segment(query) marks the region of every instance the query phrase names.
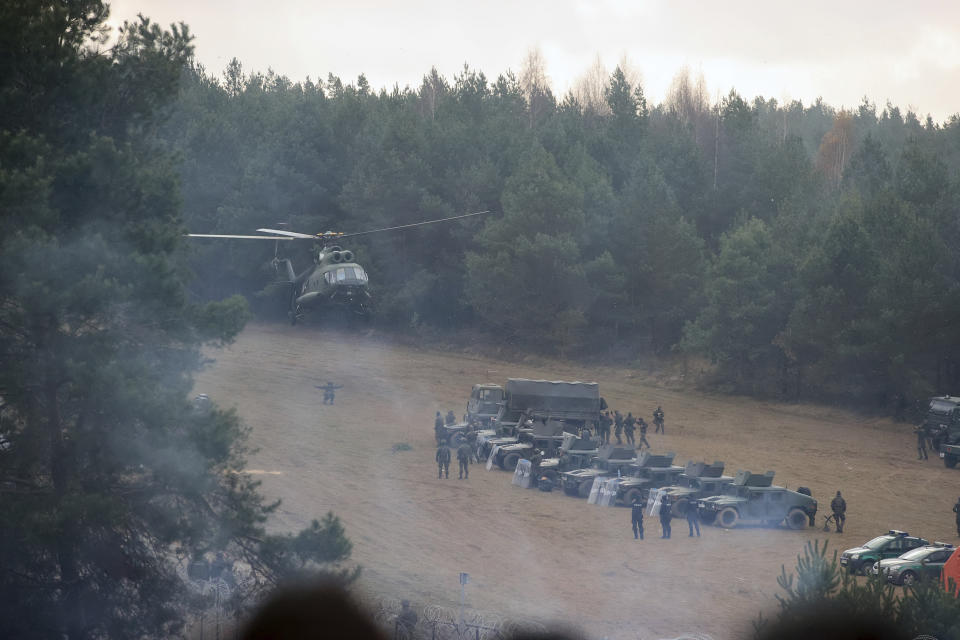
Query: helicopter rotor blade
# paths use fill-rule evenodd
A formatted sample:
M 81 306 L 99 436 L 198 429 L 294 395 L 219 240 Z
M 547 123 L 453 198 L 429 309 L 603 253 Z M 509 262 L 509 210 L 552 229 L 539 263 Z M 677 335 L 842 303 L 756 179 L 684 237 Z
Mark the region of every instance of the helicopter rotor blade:
M 294 238 L 270 236 L 237 235 L 214 234 L 186 234 L 187 237 L 210 238 L 244 239 L 268 240 L 283 241 L 293 240 Z
M 488 213 L 491 211 L 487 210 L 485 211 L 476 212 L 440 219 L 432 220 L 409 224 L 360 232 L 340 234 L 339 237 L 352 237 L 380 232 L 397 230 L 421 226 L 436 223 L 449 221 L 471 217 Z
M 279 236 L 284 236 L 290 239 L 310 239 L 317 240 L 317 235 L 306 234 L 295 232 L 265 228 L 261 228 L 256 230 L 260 232 L 276 234 Z

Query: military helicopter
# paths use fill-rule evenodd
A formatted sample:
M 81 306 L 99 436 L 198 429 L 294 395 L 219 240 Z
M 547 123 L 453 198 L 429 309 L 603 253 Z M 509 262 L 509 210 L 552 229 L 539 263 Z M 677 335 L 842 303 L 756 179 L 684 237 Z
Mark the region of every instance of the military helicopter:
M 376 233 L 406 229 L 431 224 L 468 218 L 485 214 L 490 211 L 472 213 L 385 228 L 349 233 L 328 231 L 316 234 L 308 234 L 279 229 L 259 228 L 258 232 L 268 235 L 187 234 L 188 237 L 203 238 L 266 240 L 275 240 L 275 256 L 270 262 L 278 276 L 277 284 L 289 286 L 288 318 L 294 326 L 307 313 L 326 307 L 341 308 L 363 318 L 369 318 L 372 312 L 371 297 L 367 289 L 369 278 L 362 266 L 354 261 L 354 253 L 339 244 L 342 239 Z M 313 255 L 313 264 L 298 275 L 294 270 L 291 260 L 280 256 L 279 242 L 296 240 L 314 240 Z

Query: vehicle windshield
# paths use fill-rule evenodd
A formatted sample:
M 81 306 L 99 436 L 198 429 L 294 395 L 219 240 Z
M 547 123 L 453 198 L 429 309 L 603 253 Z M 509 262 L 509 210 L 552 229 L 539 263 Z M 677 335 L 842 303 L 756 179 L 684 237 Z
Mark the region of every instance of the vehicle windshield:
M 948 414 L 958 406 L 953 402 L 942 400 L 932 400 L 930 404 L 929 411 L 932 413 L 943 415 L 944 414 Z
M 916 561 L 921 560 L 931 553 L 932 553 L 932 550 L 924 548 L 919 548 L 910 551 L 899 557 L 905 560 Z
M 342 267 L 329 271 L 324 274 L 324 278 L 331 284 L 366 284 L 368 281 L 368 277 L 362 267 L 356 266 L 349 266 L 347 267 Z
M 889 535 L 885 535 L 874 538 L 865 544 L 863 546 L 873 550 L 877 550 L 885 547 L 888 542 L 893 539 Z

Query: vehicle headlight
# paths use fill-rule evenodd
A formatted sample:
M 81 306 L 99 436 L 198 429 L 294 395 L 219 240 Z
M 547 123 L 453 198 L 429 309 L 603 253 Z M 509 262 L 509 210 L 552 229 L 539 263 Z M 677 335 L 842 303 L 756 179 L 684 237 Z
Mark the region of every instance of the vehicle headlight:
M 860 559 L 861 555 L 862 554 L 856 553 L 854 554 L 853 554 L 849 557 L 853 560 L 857 560 Z

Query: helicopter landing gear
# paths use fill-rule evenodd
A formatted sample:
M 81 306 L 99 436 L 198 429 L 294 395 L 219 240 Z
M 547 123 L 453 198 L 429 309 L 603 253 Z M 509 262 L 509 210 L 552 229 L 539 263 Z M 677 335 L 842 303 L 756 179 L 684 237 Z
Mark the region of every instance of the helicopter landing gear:
M 294 305 L 288 312 L 288 317 L 292 326 L 296 325 L 299 319 L 303 317 L 303 313 L 301 307 L 298 305 Z

